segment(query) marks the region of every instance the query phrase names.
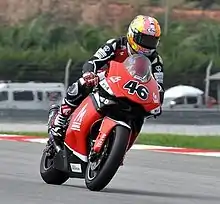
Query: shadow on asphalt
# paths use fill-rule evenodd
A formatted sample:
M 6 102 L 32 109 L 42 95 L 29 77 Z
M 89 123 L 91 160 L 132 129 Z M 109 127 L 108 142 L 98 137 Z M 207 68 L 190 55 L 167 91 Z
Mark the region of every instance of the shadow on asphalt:
M 158 192 L 157 192 L 141 190 L 129 189 L 110 188 L 109 188 L 106 188 L 99 192 L 102 193 L 114 194 L 133 195 L 143 196 L 162 197 L 166 198 L 183 199 L 189 199 L 202 200 L 206 200 L 213 201 L 220 200 L 220 196 L 201 195 L 197 194 L 193 194 L 177 193 Z M 72 187 L 74 188 L 87 190 L 90 191 L 85 187 L 87 186 L 78 185 L 62 184 L 65 186 Z
M 175 193 L 159 192 L 147 191 L 143 190 L 127 189 L 108 188 L 107 188 L 102 191 L 102 192 L 118 194 L 123 194 L 145 196 L 162 197 L 171 198 L 175 198 L 180 199 L 178 198 L 185 199 L 189 199 L 206 200 L 219 200 L 220 198 L 220 196 L 199 195 L 193 194 Z

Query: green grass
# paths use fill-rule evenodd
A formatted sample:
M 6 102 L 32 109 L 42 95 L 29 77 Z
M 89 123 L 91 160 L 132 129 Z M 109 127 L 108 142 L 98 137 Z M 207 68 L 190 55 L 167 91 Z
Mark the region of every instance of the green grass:
M 153 145 L 166 146 L 181 147 L 196 148 L 207 149 L 220 150 L 220 136 L 187 136 L 183 135 L 167 134 L 140 134 L 136 142 L 138 144 L 144 144 Z M 43 132 L 0 132 L 0 134 L 10 134 L 23 135 L 36 136 L 43 137 L 47 137 L 47 133 Z
M 34 136 L 43 137 L 47 137 L 47 133 L 45 132 L 30 132 L 16 131 L 17 132 L 13 131 L 0 131 L 0 134 L 4 134 L 19 135 Z
M 194 148 L 207 149 L 220 150 L 220 136 L 189 136 L 183 135 L 165 134 L 141 134 L 138 138 L 136 142 L 137 143 L 141 144 L 156 145 L 164 146 L 181 147 Z

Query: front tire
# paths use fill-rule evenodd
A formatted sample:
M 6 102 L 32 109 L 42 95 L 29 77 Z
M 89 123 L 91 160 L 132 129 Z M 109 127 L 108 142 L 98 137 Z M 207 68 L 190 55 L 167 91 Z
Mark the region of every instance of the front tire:
M 122 162 L 127 149 L 128 141 L 129 143 L 130 132 L 128 129 L 123 126 L 116 126 L 115 129 L 114 140 L 110 146 L 111 149 L 109 154 L 103 165 L 95 176 L 92 179 L 90 174 L 92 170 L 91 169 L 92 164 L 89 160 L 85 175 L 85 182 L 88 189 L 92 191 L 99 191 L 103 189 L 111 180 L 114 176 Z
M 40 167 L 40 173 L 43 180 L 48 184 L 60 185 L 67 181 L 69 178 L 68 173 L 64 172 L 58 170 L 53 167 L 53 158 L 48 157 L 46 151 L 44 151 L 41 158 Z

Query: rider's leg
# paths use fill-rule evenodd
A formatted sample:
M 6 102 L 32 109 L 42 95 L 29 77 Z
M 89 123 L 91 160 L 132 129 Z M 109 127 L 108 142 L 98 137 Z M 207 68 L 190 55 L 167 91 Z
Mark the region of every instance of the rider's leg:
M 73 112 L 78 106 L 86 96 L 86 87 L 81 85 L 80 80 L 78 80 L 69 87 L 66 94 L 65 98 L 63 99 L 61 104 L 58 110 L 58 112 L 56 108 L 52 107 L 50 113 L 48 113 L 52 116 L 49 118 L 48 124 L 50 124 L 49 129 L 50 133 L 55 137 L 58 139 L 63 140 L 65 135 L 65 130 L 68 119 Z

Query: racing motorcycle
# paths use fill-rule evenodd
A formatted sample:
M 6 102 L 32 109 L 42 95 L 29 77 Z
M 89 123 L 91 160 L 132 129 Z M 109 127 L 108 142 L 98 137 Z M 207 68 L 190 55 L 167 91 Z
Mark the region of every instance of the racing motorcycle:
M 153 116 L 160 111 L 160 100 L 159 95 L 160 87 L 152 75 L 151 70 L 151 63 L 147 57 L 137 54 L 129 57 L 122 63 L 111 61 L 107 72 L 103 75 L 99 74 L 100 80 L 98 86 L 94 88 L 92 92 L 87 96 L 72 114 L 68 122 L 68 127 L 66 128 L 64 144 L 58 144 L 53 140 L 49 139 L 41 157 L 40 168 L 40 173 L 43 180 L 49 184 L 61 185 L 70 178 L 83 178 L 88 189 L 92 191 L 99 191 L 106 187 L 116 173 L 118 169 L 123 163 L 126 154 L 133 144 L 137 137 L 142 125 L 144 118 Z

